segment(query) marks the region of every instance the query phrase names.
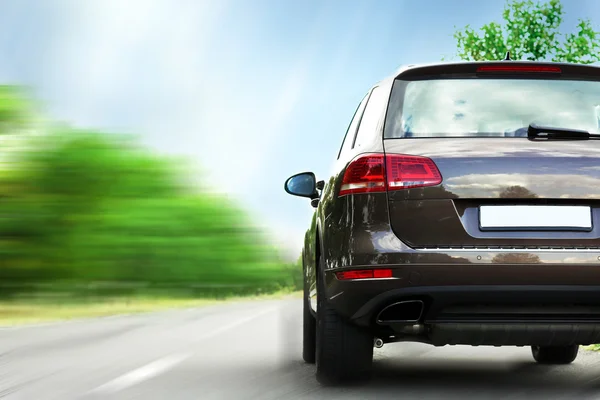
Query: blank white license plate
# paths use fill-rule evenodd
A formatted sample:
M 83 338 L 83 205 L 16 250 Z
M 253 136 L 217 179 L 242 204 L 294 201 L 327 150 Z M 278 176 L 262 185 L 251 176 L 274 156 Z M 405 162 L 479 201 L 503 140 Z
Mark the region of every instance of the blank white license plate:
M 588 206 L 480 206 L 480 227 L 483 229 L 495 229 L 508 230 L 512 229 L 521 230 L 591 230 L 592 224 L 591 208 Z

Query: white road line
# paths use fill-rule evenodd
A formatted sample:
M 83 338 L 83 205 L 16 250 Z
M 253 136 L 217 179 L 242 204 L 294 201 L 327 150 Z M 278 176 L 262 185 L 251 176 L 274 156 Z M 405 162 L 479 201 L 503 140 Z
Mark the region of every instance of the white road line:
M 191 356 L 191 354 L 183 353 L 177 353 L 161 358 L 118 377 L 96 388 L 89 392 L 91 394 L 107 394 L 114 393 L 140 383 L 163 373 L 171 369 Z M 231 329 L 244 324 L 259 317 L 277 310 L 280 307 L 273 307 L 266 310 L 242 319 L 236 320 L 231 323 L 197 337 L 194 341 L 195 342 L 210 338 Z
M 95 389 L 91 393 L 105 394 L 114 393 L 134 385 L 163 373 L 180 363 L 190 356 L 189 354 L 174 354 L 157 360 L 123 375 Z

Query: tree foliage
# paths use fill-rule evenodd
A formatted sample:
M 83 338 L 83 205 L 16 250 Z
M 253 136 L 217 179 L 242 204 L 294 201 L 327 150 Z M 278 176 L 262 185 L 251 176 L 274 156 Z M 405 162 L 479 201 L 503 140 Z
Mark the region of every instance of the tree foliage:
M 46 127 L 46 134 L 27 137 L 21 143 L 24 149 L 13 162 L 0 168 L 0 283 L 47 282 L 139 282 L 207 287 L 217 285 L 267 290 L 296 285 L 295 268 L 282 263 L 261 232 L 255 228 L 246 212 L 223 195 L 197 189 L 185 184 L 185 175 L 193 172 L 183 170 L 184 163 L 160 157 L 137 145 L 133 139 L 115 134 L 78 130 L 65 126 Z M 0 114 L 6 123 L 21 121 L 23 103 L 0 103 L 0 108 L 13 111 Z
M 13 132 L 17 128 L 21 128 L 27 124 L 32 119 L 32 103 L 27 98 L 23 89 L 15 86 L 5 85 L 0 85 L 0 134 L 5 134 Z
M 564 14 L 563 6 L 559 0 L 552 0 L 545 2 L 534 2 L 530 0 L 507 2 L 502 15 L 503 23 L 491 22 L 476 30 L 469 26 L 455 32 L 454 37 L 457 42 L 458 50 L 457 54 L 460 59 L 470 61 L 502 60 L 509 50 L 513 60 L 568 62 L 588 64 L 600 61 L 600 32 L 594 30 L 591 21 L 587 19 L 579 19 L 575 33 L 562 34 L 560 30 Z

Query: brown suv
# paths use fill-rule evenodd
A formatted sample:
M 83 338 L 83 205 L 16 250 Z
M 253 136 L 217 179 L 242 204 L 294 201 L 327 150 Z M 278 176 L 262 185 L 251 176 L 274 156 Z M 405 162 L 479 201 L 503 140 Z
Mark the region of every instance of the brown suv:
M 563 365 L 575 360 L 579 345 L 600 342 L 600 143 L 594 143 L 600 129 L 600 68 L 585 65 L 503 61 L 409 66 L 374 86 L 360 103 L 346 133 L 331 177 L 317 183 L 313 173 L 295 174 L 284 183 L 287 193 L 310 198 L 316 210 L 302 252 L 304 272 L 304 360 L 317 365 L 317 378 L 323 383 L 368 377 L 372 363 L 373 347 L 397 341 L 419 341 L 437 346 L 458 345 L 531 346 L 536 362 Z

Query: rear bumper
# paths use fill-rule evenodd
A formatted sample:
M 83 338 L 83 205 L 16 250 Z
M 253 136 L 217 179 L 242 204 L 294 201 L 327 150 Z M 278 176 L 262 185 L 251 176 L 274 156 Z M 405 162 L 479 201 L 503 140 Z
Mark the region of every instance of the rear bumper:
M 405 300 L 423 300 L 424 308 L 418 323 L 426 329 L 418 338 L 409 336 L 402 338 L 397 335 L 397 340 L 418 340 L 438 345 L 453 344 L 488 345 L 534 345 L 587 344 L 600 342 L 600 266 L 524 264 L 502 265 L 406 265 L 384 266 L 395 270 L 395 279 L 339 281 L 332 270 L 327 271 L 325 278 L 328 301 L 339 313 L 358 325 L 372 329 L 375 334 L 391 333 L 398 325 L 376 323 L 376 316 L 387 306 Z
M 342 315 L 362 325 L 367 324 L 379 307 L 390 302 L 418 298 L 423 298 L 427 304 L 427 309 L 423 315 L 425 319 L 432 321 L 438 316 L 440 310 L 456 305 L 501 304 L 531 305 L 542 304 L 564 305 L 571 304 L 600 306 L 600 265 L 564 264 L 553 265 L 549 264 L 449 264 L 441 265 L 413 264 L 354 266 L 350 268 L 325 270 L 326 296 L 333 307 Z M 359 280 L 338 280 L 335 275 L 336 271 L 366 268 L 392 268 L 394 278 Z
M 374 318 L 385 306 L 402 300 L 419 299 L 425 303 L 425 308 L 420 322 L 425 323 L 506 323 L 529 322 L 549 323 L 564 322 L 600 322 L 600 286 L 466 286 L 424 287 L 397 289 L 379 293 L 357 308 L 350 310 L 338 295 L 331 302 L 335 304 L 340 313 L 344 314 L 357 324 L 367 326 L 374 322 Z M 344 295 L 353 296 L 352 290 L 345 290 Z

